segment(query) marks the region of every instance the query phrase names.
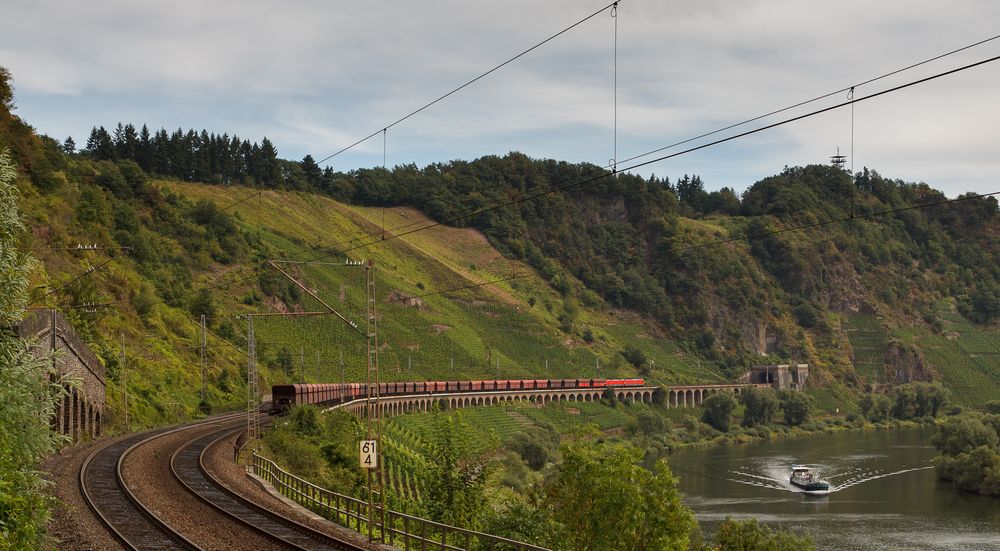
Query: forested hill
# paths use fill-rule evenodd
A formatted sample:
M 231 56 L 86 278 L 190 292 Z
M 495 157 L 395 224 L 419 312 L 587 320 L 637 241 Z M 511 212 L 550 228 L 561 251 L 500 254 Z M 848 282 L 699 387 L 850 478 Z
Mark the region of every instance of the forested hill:
M 263 309 L 301 310 L 307 305 L 295 287 L 261 267 L 264 259 L 337 251 L 335 244 L 364 232 L 381 239 L 378 216 L 389 212 L 386 243 L 370 251 L 387 257 L 379 288 L 390 294 L 382 301 L 402 322 L 385 356 L 403 378 L 416 351 L 440 365 L 508 362 L 514 375 L 537 375 L 557 356 L 567 371 L 642 374 L 655 382 L 729 379 L 756 362 L 806 361 L 813 365 L 817 385 L 846 389 L 910 379 L 943 379 L 965 402 L 975 402 L 1000 382 L 1000 357 L 995 347 L 1000 306 L 1000 214 L 995 198 L 973 198 L 928 208 L 912 208 L 946 199 L 928 185 L 900 182 L 866 169 L 855 177 L 830 166 L 793 167 L 751 185 L 741 195 L 727 189 L 707 193 L 699 177 L 662 178 L 612 175 L 597 166 L 532 159 L 518 153 L 428 165 L 338 172 L 320 169 L 313 160 L 283 161 L 267 139 L 259 145 L 227 134 L 156 130 L 123 124 L 112 132 L 96 128 L 84 149 L 40 135 L 12 113 L 8 82 L 1 82 L 5 98 L 0 113 L 0 149 L 9 149 L 20 170 L 21 205 L 32 231 L 24 243 L 43 263 L 35 277 L 37 305 L 66 307 L 120 301 L 117 310 L 74 309 L 68 315 L 108 365 L 111 384 L 116 384 L 118 332 L 136 337 L 162 334 L 164 341 L 134 354 L 165 367 L 132 384 L 149 422 L 167 420 L 170 402 L 189 410 L 198 401 L 194 317 L 206 313 L 212 333 L 236 346 L 216 341 L 206 407 L 240 403 L 240 332 L 231 315 Z M 427 309 L 405 309 L 398 296 L 442 291 L 512 275 L 534 277 L 425 298 Z M 81 271 L 110 259 L 116 251 L 62 252 L 80 242 L 131 249 L 97 276 L 73 280 Z M 278 350 L 266 363 L 265 381 L 291 379 L 289 350 Z M 420 241 L 437 230 L 395 237 L 417 228 L 407 209 L 415 209 L 453 233 Z M 488 238 L 490 267 L 466 259 L 473 229 Z M 265 203 L 235 202 L 261 189 L 269 190 Z M 460 371 L 426 371 L 426 377 L 484 373 Z
M 675 335 L 696 343 L 708 357 L 737 367 L 762 348 L 763 334 L 774 333 L 778 353 L 789 358 L 806 358 L 809 346 L 800 329 L 826 334 L 826 312 L 876 312 L 896 324 L 915 323 L 942 328 L 935 309 L 943 300 L 954 300 L 962 315 L 978 324 L 994 324 L 1000 315 L 1000 218 L 995 197 L 970 199 L 936 207 L 912 208 L 947 200 L 943 194 L 927 185 L 892 180 L 866 168 L 854 177 L 832 166 L 793 167 L 751 185 L 741 196 L 727 188 L 707 193 L 699 176 L 645 179 L 623 173 L 615 177 L 597 166 L 531 159 L 519 153 L 417 167 L 412 165 L 341 173 L 320 169 L 309 155 L 298 163 L 277 159 L 267 138 L 262 147 L 224 135 L 157 131 L 151 139 L 145 125 L 138 135 L 132 125 L 119 125 L 112 136 L 101 127 L 93 131 L 84 155 L 100 159 L 132 159 L 148 172 L 186 180 L 255 185 L 267 188 L 312 191 L 349 203 L 373 206 L 414 206 L 436 221 L 479 229 L 506 255 L 528 262 L 566 296 L 583 296 L 569 281 L 574 278 L 615 306 L 650 314 Z M 780 230 L 819 223 L 818 228 L 787 233 Z M 732 244 L 709 246 L 714 241 L 731 239 Z M 177 163 L 162 160 L 172 150 Z

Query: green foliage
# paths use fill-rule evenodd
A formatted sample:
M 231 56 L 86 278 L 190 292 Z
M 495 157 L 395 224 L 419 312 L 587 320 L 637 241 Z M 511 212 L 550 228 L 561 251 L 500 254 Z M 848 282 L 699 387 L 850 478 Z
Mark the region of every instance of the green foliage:
M 533 425 L 530 429 L 513 434 L 505 440 L 504 447 L 517 453 L 524 462 L 533 470 L 539 470 L 555 458 L 559 443 L 559 433 L 549 425 Z
M 772 389 L 766 388 L 747 388 L 739 395 L 739 401 L 744 405 L 745 409 L 744 416 L 742 422 L 743 426 L 750 427 L 762 424 L 766 425 L 771 423 L 774 415 L 778 411 L 780 404 L 776 394 Z
M 637 413 L 636 418 L 636 427 L 637 431 L 647 435 L 659 436 L 666 435 L 671 430 L 667 420 L 655 410 L 642 410 Z
M 639 368 L 644 365 L 647 359 L 642 350 L 632 345 L 628 345 L 622 352 L 622 356 L 631 364 L 638 369 Z
M 0 106 L 6 110 L 13 110 L 14 106 L 13 101 L 13 86 L 11 76 L 9 71 L 7 68 L 0 66 Z
M 933 445 L 944 455 L 955 456 L 969 452 L 976 448 L 983 446 L 995 449 L 1000 441 L 995 430 L 982 422 L 979 418 L 965 416 L 950 419 L 940 426 L 938 432 L 932 440 Z
M 941 425 L 932 442 L 941 454 L 933 460 L 939 479 L 950 481 L 958 488 L 986 495 L 1000 496 L 1000 433 L 1000 416 L 990 415 L 983 417 L 967 415 L 952 418 Z
M 639 465 L 644 452 L 632 446 L 581 441 L 563 446 L 563 461 L 558 467 L 554 479 L 547 489 L 546 504 L 559 524 L 558 538 L 567 548 L 577 550 L 642 549 L 687 550 L 689 536 L 694 520 L 692 513 L 682 502 L 673 476 L 665 460 L 658 463 L 654 473 Z
M 810 397 L 803 393 L 794 391 L 786 392 L 781 398 L 781 408 L 783 411 L 785 423 L 791 426 L 797 426 L 801 425 L 807 421 L 809 417 L 811 409 L 811 402 Z
M 719 551 L 808 551 L 816 549 L 812 540 L 809 536 L 797 536 L 783 530 L 774 530 L 758 523 L 756 519 L 739 521 L 727 518 L 719 527 L 715 540 Z
M 17 195 L 13 182 L 17 176 L 6 150 L 0 152 L 0 287 L 4 291 L 0 295 L 0 549 L 26 549 L 40 546 L 52 502 L 46 491 L 47 485 L 37 470 L 40 461 L 56 448 L 60 438 L 49 429 L 48 421 L 54 414 L 56 402 L 60 396 L 59 385 L 50 385 L 47 359 L 33 357 L 29 343 L 19 338 L 6 327 L 21 318 L 26 304 L 27 275 L 32 267 L 32 259 L 18 251 L 18 240 L 23 229 L 16 203 Z M 9 101 L 2 96 L 7 74 L 0 72 L 0 101 Z
M 560 543 L 554 539 L 559 527 L 549 511 L 543 507 L 535 506 L 520 499 L 507 499 L 498 504 L 484 525 L 482 531 L 489 534 L 501 536 L 515 541 L 531 543 L 553 549 L 560 549 Z M 508 547 L 501 544 L 494 547 L 485 545 L 481 546 L 482 551 L 514 551 L 515 547 Z
M 726 392 L 719 392 L 711 395 L 702 402 L 702 421 L 722 432 L 728 432 L 730 427 L 732 416 L 737 406 L 737 401 L 732 395 Z
M 359 495 L 364 483 L 364 475 L 357 462 L 357 446 L 364 433 L 360 422 L 356 416 L 348 412 L 340 410 L 320 414 L 316 406 L 303 406 L 294 409 L 288 417 L 277 421 L 272 429 L 264 434 L 265 453 L 289 471 L 331 490 L 350 495 Z
M 459 411 L 448 414 L 435 416 L 435 422 L 424 446 L 424 456 L 428 459 L 426 485 L 426 509 L 430 519 L 444 523 L 474 529 L 478 527 L 484 514 L 486 501 L 484 491 L 488 463 L 476 453 L 472 432 L 462 419 Z
M 4 289 L 0 296 L 0 326 L 8 326 L 20 319 L 26 305 L 28 282 L 28 276 L 33 266 L 33 261 L 19 250 L 17 246 L 18 239 L 24 228 L 17 206 L 17 190 L 14 184 L 16 173 L 7 150 L 2 150 L 0 154 L 0 289 Z
M 893 416 L 899 419 L 910 419 L 928 416 L 935 417 L 940 409 L 948 402 L 948 391 L 937 383 L 914 382 L 896 387 L 893 391 L 893 401 L 892 412 Z

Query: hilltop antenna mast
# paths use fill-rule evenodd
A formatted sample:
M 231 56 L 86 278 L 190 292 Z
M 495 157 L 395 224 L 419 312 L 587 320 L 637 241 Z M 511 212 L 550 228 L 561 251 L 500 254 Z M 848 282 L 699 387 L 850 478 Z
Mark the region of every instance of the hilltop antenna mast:
M 831 164 L 839 169 L 844 170 L 846 162 L 846 156 L 840 154 L 839 147 L 838 145 L 836 155 L 830 157 Z

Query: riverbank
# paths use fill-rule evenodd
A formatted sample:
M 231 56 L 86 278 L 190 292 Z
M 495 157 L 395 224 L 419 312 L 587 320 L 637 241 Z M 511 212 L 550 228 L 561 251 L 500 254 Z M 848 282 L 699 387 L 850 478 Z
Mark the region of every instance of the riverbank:
M 937 426 L 947 418 L 935 418 L 931 421 L 900 420 L 896 419 L 875 423 L 871 423 L 860 417 L 852 422 L 845 417 L 821 418 L 801 426 L 789 426 L 781 424 L 772 424 L 754 427 L 736 427 L 725 433 L 716 430 L 699 421 L 699 425 L 705 425 L 695 430 L 695 434 L 703 434 L 698 440 L 680 442 L 675 449 L 700 448 L 724 445 L 746 444 L 776 440 L 805 438 L 821 435 L 853 432 L 882 431 L 931 427 Z M 674 426 L 675 430 L 692 430 L 690 425 L 681 424 Z M 706 429 L 717 434 L 704 434 Z
M 808 438 L 781 438 L 768 441 L 760 440 L 737 446 L 694 446 L 675 451 L 670 457 L 670 467 L 679 478 L 678 488 L 684 495 L 684 501 L 693 511 L 706 537 L 710 537 L 725 518 L 745 519 L 755 518 L 766 525 L 777 526 L 814 538 L 818 550 L 916 549 L 945 550 L 979 550 L 1000 548 L 1000 500 L 958 490 L 950 484 L 939 481 L 931 463 L 938 452 L 930 442 L 937 430 L 932 424 L 904 423 L 812 435 Z M 787 482 L 791 463 L 806 463 L 835 487 L 831 495 L 820 497 L 803 494 Z

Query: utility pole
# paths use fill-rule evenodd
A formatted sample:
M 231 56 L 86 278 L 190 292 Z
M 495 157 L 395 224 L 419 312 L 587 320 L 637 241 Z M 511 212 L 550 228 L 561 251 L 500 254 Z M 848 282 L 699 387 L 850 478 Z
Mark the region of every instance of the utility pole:
M 315 365 L 316 379 L 319 382 L 323 382 L 320 366 L 320 352 L 318 348 L 316 351 L 316 361 Z
M 299 372 L 300 372 L 299 383 L 305 383 L 304 376 L 305 369 L 304 362 L 304 349 L 303 345 L 300 345 L 300 368 Z
M 125 337 L 124 333 L 121 333 L 121 372 L 122 394 L 122 400 L 126 430 L 130 432 L 130 426 L 128 412 L 128 401 L 127 378 L 127 370 L 125 344 Z
M 201 402 L 204 404 L 206 397 L 206 347 L 207 343 L 206 326 L 206 318 L 203 313 L 200 317 L 201 339 L 200 355 L 201 363 L 201 389 L 200 394 Z
M 253 452 L 257 449 L 259 437 L 257 418 L 256 414 L 258 405 L 259 398 L 256 359 L 256 347 L 253 323 L 253 316 L 248 314 L 246 317 L 247 321 L 248 357 L 247 386 L 247 444 Z
M 599 358 L 595 358 L 595 378 L 599 378 L 599 371 L 600 367 L 599 362 Z
M 375 469 L 367 469 L 368 489 L 368 533 L 370 542 L 375 540 L 376 515 L 381 528 L 379 539 L 385 543 L 385 508 L 383 486 L 383 467 L 381 459 L 381 423 L 378 352 L 374 262 L 370 259 L 364 264 L 366 276 L 367 359 L 367 441 L 376 440 Z
M 339 351 L 339 356 L 340 378 L 340 383 L 342 384 L 346 382 L 345 377 L 345 367 L 343 357 L 343 352 L 341 348 Z

